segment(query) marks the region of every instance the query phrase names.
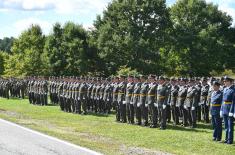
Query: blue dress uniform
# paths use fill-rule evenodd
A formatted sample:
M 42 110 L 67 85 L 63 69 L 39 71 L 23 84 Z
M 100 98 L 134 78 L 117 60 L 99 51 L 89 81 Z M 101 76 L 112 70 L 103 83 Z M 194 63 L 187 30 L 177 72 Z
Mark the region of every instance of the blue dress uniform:
M 220 118 L 220 112 L 223 96 L 223 95 L 222 91 L 218 90 L 219 91 L 213 91 L 211 97 L 211 108 L 212 124 L 214 130 L 213 133 L 213 140 L 218 141 L 220 141 L 222 136 L 222 118 Z
M 233 120 L 235 100 L 235 91 L 234 86 L 229 86 L 231 87 L 226 87 L 223 92 L 223 97 L 222 104 L 220 112 L 221 117 L 225 118 L 224 119 L 225 129 L 226 135 L 225 139 L 225 143 L 230 144 L 234 143 L 233 142 L 233 133 L 234 127 L 233 129 L 234 124 Z

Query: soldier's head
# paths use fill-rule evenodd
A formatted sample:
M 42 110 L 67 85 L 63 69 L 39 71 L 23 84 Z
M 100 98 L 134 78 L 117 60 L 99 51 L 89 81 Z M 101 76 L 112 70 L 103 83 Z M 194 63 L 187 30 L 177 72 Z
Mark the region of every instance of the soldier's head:
M 186 79 L 182 77 L 181 77 L 179 81 L 179 84 L 182 86 L 186 84 Z
M 101 82 L 101 78 L 99 77 L 98 76 L 96 80 L 99 85 Z
M 146 82 L 147 79 L 145 75 L 140 75 L 140 81 L 142 82 Z
M 125 80 L 125 76 L 124 75 L 120 75 L 119 77 L 119 81 L 122 82 L 126 81 Z
M 234 81 L 231 77 L 225 76 L 224 78 L 224 82 L 225 86 L 229 87 L 229 86 L 233 85 L 233 81 Z
M 119 78 L 120 77 L 116 76 L 114 77 L 113 78 L 114 83 L 115 82 L 119 82 Z
M 195 83 L 195 79 L 194 78 L 190 78 L 188 81 L 189 86 L 193 86 Z
M 220 89 L 220 85 L 222 85 L 217 81 L 213 81 L 213 85 L 212 83 L 213 89 L 214 91 L 218 91 Z
M 155 80 L 156 76 L 151 74 L 150 74 L 148 78 L 150 80 L 148 81 L 152 83 L 153 82 L 155 82 Z
M 170 80 L 170 84 L 175 85 L 177 82 L 177 80 L 173 77 L 171 77 Z
M 134 83 L 136 83 L 140 82 L 140 77 L 139 76 L 135 76 L 134 79 Z
M 202 85 L 206 85 L 207 83 L 207 78 L 206 77 L 202 77 L 201 80 Z
M 165 83 L 167 83 L 167 85 L 170 81 L 171 80 L 167 77 L 165 77 Z
M 134 80 L 134 76 L 130 75 L 129 75 L 127 79 L 129 83 L 130 82 L 133 82 Z
M 158 81 L 159 79 L 159 84 L 164 84 L 165 82 L 165 78 L 163 76 L 159 76 Z

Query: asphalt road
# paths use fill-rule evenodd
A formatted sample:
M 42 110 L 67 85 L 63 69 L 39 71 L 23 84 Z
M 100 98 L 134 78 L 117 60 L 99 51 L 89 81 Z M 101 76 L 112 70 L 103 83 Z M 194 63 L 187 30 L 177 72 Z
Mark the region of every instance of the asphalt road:
M 72 144 L 44 134 L 25 128 L 13 123 L 0 119 L 0 155 L 99 155 L 99 153 L 90 150 L 76 145 Z

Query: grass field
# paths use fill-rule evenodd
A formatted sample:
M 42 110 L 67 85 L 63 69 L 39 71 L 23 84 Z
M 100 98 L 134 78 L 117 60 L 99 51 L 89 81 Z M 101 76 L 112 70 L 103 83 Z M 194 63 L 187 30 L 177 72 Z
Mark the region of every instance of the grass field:
M 8 100 L 0 98 L 0 118 L 2 118 L 33 129 L 71 142 L 91 149 L 106 154 L 151 154 L 166 153 L 183 155 L 190 154 L 225 155 L 235 155 L 235 145 L 227 145 L 212 141 L 212 131 L 210 125 L 199 124 L 197 129 L 192 129 L 180 127 L 173 127 L 172 125 L 168 125 L 168 129 L 163 131 L 158 129 L 154 129 L 132 125 L 117 123 L 116 124 L 114 115 L 107 116 L 90 114 L 92 115 L 80 115 L 67 113 L 60 111 L 58 106 L 51 106 L 43 107 L 30 105 L 27 100 L 12 99 Z

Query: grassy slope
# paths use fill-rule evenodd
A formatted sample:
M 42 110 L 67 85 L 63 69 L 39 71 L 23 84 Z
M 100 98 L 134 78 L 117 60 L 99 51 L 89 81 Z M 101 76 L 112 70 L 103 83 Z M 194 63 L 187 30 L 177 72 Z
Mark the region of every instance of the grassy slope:
M 188 129 L 180 127 L 173 127 L 169 125 L 167 130 L 163 131 L 157 129 L 153 129 L 125 124 L 115 123 L 115 115 L 105 116 L 100 116 L 90 115 L 84 116 L 62 112 L 60 111 L 58 106 L 51 106 L 43 107 L 30 105 L 27 100 L 20 100 L 14 99 L 8 100 L 0 98 L 0 117 L 17 123 L 22 125 L 68 141 L 107 154 L 133 154 L 140 153 L 142 149 L 146 151 L 142 154 L 151 153 L 155 150 L 177 154 L 201 154 L 222 155 L 235 154 L 235 149 L 234 145 L 230 146 L 210 141 L 212 138 L 212 131 L 209 126 L 200 123 L 198 129 Z M 133 149 L 133 147 L 137 147 L 138 149 Z M 144 148 L 148 148 L 147 152 Z

